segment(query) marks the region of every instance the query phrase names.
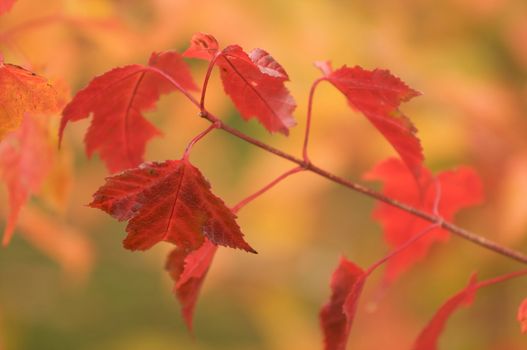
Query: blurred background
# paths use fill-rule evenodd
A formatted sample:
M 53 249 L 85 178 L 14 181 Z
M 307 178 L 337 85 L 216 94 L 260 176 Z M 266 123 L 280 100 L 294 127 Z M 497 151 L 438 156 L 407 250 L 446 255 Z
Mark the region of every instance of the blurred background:
M 288 85 L 299 106 L 294 114 L 298 122 L 288 138 L 267 133 L 257 122 L 243 122 L 223 90 L 216 71 L 206 96 L 209 109 L 233 126 L 290 153 L 300 155 L 310 83 L 320 75 L 311 62 L 330 58 L 336 68 L 344 64 L 388 69 L 424 95 L 401 107 L 418 128 L 428 167 L 437 172 L 465 164 L 476 168 L 485 182 L 486 204 L 460 213 L 455 222 L 510 247 L 527 251 L 527 3 L 523 0 L 376 0 L 372 1 L 316 0 L 265 1 L 101 0 L 18 0 L 11 11 L 0 17 L 0 49 L 7 62 L 18 64 L 55 80 L 75 93 L 93 77 L 117 66 L 146 62 L 152 51 L 184 50 L 194 32 L 211 32 L 223 46 L 235 43 L 246 49 L 262 47 L 284 66 L 292 80 Z M 379 227 L 370 217 L 375 202 L 310 174 L 296 174 L 242 210 L 238 219 L 249 243 L 259 251 L 257 256 L 229 249 L 220 249 L 205 282 L 195 313 L 194 338 L 185 330 L 169 277 L 162 267 L 170 246 L 162 244 L 145 253 L 125 251 L 121 246 L 125 225 L 86 205 L 107 174 L 97 156 L 87 160 L 82 142 L 89 120 L 68 126 L 65 143 L 40 194 L 32 198 L 22 214 L 12 245 L 0 251 L 0 350 L 51 349 L 190 349 L 321 349 L 322 340 L 317 312 L 329 296 L 329 278 L 341 254 L 365 267 L 388 252 Z M 448 243 L 435 246 L 426 260 L 407 273 L 382 296 L 377 293 L 380 272 L 368 281 L 350 338 L 348 349 L 409 349 L 418 333 L 445 299 L 463 287 L 473 270 L 483 279 L 521 268 L 518 264 L 454 237 Z M 328 84 L 321 84 L 315 99 L 310 159 L 330 171 L 360 182 L 363 172 L 395 153 L 365 118 L 348 108 L 344 98 Z M 527 337 L 521 335 L 516 319 L 517 306 L 527 294 L 526 278 L 482 289 L 473 306 L 453 315 L 440 342 L 441 349 L 526 349 Z M 230 206 L 290 168 L 290 164 L 218 131 L 195 146 L 191 159 L 212 183 L 213 191 Z M 165 134 L 149 143 L 145 160 L 179 159 L 188 140 L 207 126 L 190 104 L 178 94 L 164 95 L 149 117 Z M 200 85 L 207 66 L 204 62 L 189 61 Z M 2 214 L 7 212 L 5 187 L 0 204 Z

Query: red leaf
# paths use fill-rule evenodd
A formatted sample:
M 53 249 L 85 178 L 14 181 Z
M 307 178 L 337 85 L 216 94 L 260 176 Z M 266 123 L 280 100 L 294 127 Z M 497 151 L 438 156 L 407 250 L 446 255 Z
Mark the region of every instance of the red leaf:
M 270 132 L 280 132 L 288 136 L 288 129 L 296 124 L 293 118 L 292 113 L 296 107 L 296 103 L 283 83 L 289 79 L 283 67 L 270 56 L 265 50 L 255 49 L 247 55 L 240 46 L 232 45 L 227 47 L 221 51 L 218 51 L 218 44 L 215 38 L 207 34 L 199 33 L 193 36 L 190 47 L 183 55 L 189 57 L 211 60 L 218 53 L 216 64 L 220 67 L 221 77 L 225 91 L 230 97 L 242 116 L 246 120 L 256 117 L 259 121 Z
M 443 331 L 445 325 L 449 318 L 456 310 L 462 306 L 467 306 L 471 304 L 475 298 L 476 292 L 479 287 L 476 274 L 473 274 L 470 279 L 469 284 L 462 290 L 450 298 L 443 304 L 420 334 L 414 345 L 413 350 L 437 350 L 437 342 L 439 337 Z
M 50 169 L 53 157 L 53 150 L 49 140 L 47 130 L 43 124 L 34 119 L 30 116 L 26 115 L 20 128 L 6 137 L 0 144 L 0 172 L 2 179 L 7 185 L 9 200 L 10 212 L 4 232 L 3 241 L 3 245 L 7 245 L 12 237 L 20 210 L 31 194 L 38 192 L 45 177 Z
M 408 118 L 398 110 L 399 105 L 421 94 L 410 88 L 398 78 L 394 76 L 387 70 L 381 70 L 377 69 L 370 71 L 357 66 L 352 68 L 344 66 L 334 72 L 329 62 L 318 62 L 317 65 L 325 75 L 325 79 L 330 82 L 346 96 L 350 106 L 365 115 L 368 119 L 382 134 L 391 144 L 399 154 L 405 163 L 417 177 L 423 160 L 422 148 L 416 134 L 417 130 Z
M 81 120 L 93 113 L 93 120 L 85 137 L 86 149 L 88 157 L 97 151 L 111 173 L 136 166 L 142 162 L 146 143 L 153 137 L 161 133 L 143 117 L 143 112 L 153 109 L 160 95 L 176 89 L 157 73 L 148 70 L 142 65 L 130 65 L 114 69 L 93 79 L 86 88 L 78 92 L 72 101 L 64 109 L 59 133 L 61 138 L 68 122 Z M 161 54 L 153 53 L 148 65 L 164 71 L 180 84 L 185 89 L 193 90 L 197 89 L 188 69 L 181 56 L 174 52 L 165 52 Z
M 37 75 L 30 71 L 16 65 L 8 64 L 3 62 L 3 58 L 0 54 L 0 142 L 7 133 L 16 130 L 22 122 L 25 113 L 40 114 L 48 115 L 59 111 L 63 106 L 61 99 L 56 90 L 49 83 L 46 79 Z
M 219 45 L 216 39 L 212 35 L 204 33 L 195 33 L 191 39 L 191 45 L 183 54 L 183 56 L 191 58 L 197 58 L 207 60 L 211 60 L 219 50 Z
M 106 184 L 97 191 L 90 206 L 101 209 L 117 219 L 129 221 L 126 230 L 128 235 L 124 241 L 125 248 L 132 250 L 146 250 L 160 241 L 170 241 L 186 251 L 195 249 L 202 245 L 205 236 L 213 243 L 255 252 L 244 240 L 240 229 L 235 220 L 235 216 L 225 205 L 222 200 L 211 193 L 209 184 L 197 168 L 196 168 L 185 159 L 173 161 L 169 160 L 162 163 L 144 163 L 137 167 L 106 178 Z
M 16 0 L 0 0 L 0 15 L 4 14 L 5 12 L 9 11 L 14 4 Z
M 421 332 L 416 340 L 412 349 L 415 350 L 438 350 L 437 342 L 449 318 L 456 310 L 462 306 L 467 306 L 471 304 L 476 296 L 476 292 L 481 288 L 489 286 L 519 277 L 527 275 L 527 269 L 524 269 L 499 276 L 476 283 L 476 274 L 472 275 L 468 285 L 462 290 L 447 300 L 439 309 L 427 325 Z M 520 312 L 517 317 L 520 318 Z M 524 303 L 522 303 L 521 310 Z
M 321 325 L 324 335 L 325 350 L 345 350 L 347 342 L 356 311 L 358 300 L 362 291 L 363 286 L 367 276 L 363 270 L 352 262 L 342 257 L 337 268 L 333 273 L 331 281 L 332 294 L 330 300 L 320 311 L 320 319 Z
M 262 49 L 255 48 L 248 54 L 251 60 L 260 70 L 263 73 L 274 77 L 283 79 L 284 81 L 288 81 L 289 79 L 288 75 L 283 67 L 268 53 Z
M 180 303 L 182 308 L 182 313 L 188 328 L 192 330 L 192 324 L 193 314 L 198 295 L 211 263 L 217 249 L 216 245 L 212 244 L 209 240 L 205 239 L 203 245 L 198 249 L 191 252 L 186 252 L 180 247 L 175 248 L 169 255 L 166 263 L 166 267 L 175 283 L 173 291 Z
M 525 298 L 520 305 L 518 309 L 517 318 L 521 326 L 521 332 L 523 333 L 527 333 L 527 298 Z
M 446 221 L 451 221 L 458 210 L 481 203 L 483 199 L 482 186 L 481 181 L 473 169 L 466 167 L 461 167 L 456 170 L 441 173 L 437 176 L 438 186 L 431 172 L 423 167 L 419 171 L 421 175 L 419 179 L 420 188 L 412 174 L 400 160 L 393 158 L 382 162 L 363 176 L 368 180 L 379 180 L 384 182 L 383 194 L 387 196 L 432 214 L 438 187 L 440 191 L 438 212 Z M 397 247 L 430 225 L 430 223 L 401 210 L 380 202 L 374 211 L 373 216 L 382 225 L 385 239 L 390 247 Z M 387 262 L 386 281 L 391 282 L 411 266 L 426 256 L 432 244 L 436 242 L 448 239 L 449 235 L 447 231 L 440 229 L 435 229 Z

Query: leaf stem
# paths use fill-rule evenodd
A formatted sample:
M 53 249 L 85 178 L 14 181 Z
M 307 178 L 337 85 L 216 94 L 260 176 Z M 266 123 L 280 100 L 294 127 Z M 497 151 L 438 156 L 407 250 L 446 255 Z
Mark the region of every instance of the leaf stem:
M 263 194 L 283 180 L 289 176 L 304 170 L 302 167 L 296 167 L 282 174 L 266 185 L 257 191 L 242 200 L 237 204 L 231 208 L 232 213 L 236 213 L 246 205 Z
M 320 82 L 325 80 L 325 78 L 320 78 L 315 80 L 310 89 L 310 93 L 309 93 L 306 122 L 306 126 L 303 146 L 302 151 L 303 156 L 303 160 L 308 163 L 310 162 L 308 154 L 308 144 L 310 132 L 311 123 L 312 115 L 312 110 L 314 95 L 316 88 Z
M 373 264 L 365 271 L 365 275 L 369 276 L 372 273 L 380 266 L 394 256 L 400 253 L 428 233 L 441 226 L 436 223 L 427 227 L 418 233 L 413 236 L 402 244 L 391 251 L 385 256 Z
M 221 51 L 217 52 L 209 63 L 206 74 L 204 80 L 201 94 L 199 108 L 200 106 L 200 111 L 203 112 L 205 111 L 205 99 L 208 82 L 212 72 L 212 70 L 217 60 L 222 53 Z
M 425 212 L 406 204 L 393 199 L 360 184 L 344 179 L 321 168 L 310 162 L 298 158 L 251 137 L 225 124 L 217 117 L 205 109 L 200 110 L 200 116 L 217 125 L 217 127 L 234 136 L 266 151 L 296 164 L 300 167 L 304 169 L 312 172 L 344 187 L 385 203 L 438 226 L 462 238 L 480 246 L 522 263 L 527 264 L 527 256 L 520 252 L 501 245 L 491 240 L 455 225 L 445 220 L 439 216 Z M 183 88 L 171 77 L 159 69 L 152 67 L 145 67 L 145 69 L 158 73 L 171 83 L 181 92 L 195 105 L 200 109 L 200 104 L 187 90 Z
M 188 144 L 183 155 L 183 159 L 188 159 L 193 146 L 213 130 L 219 128 L 219 124 L 217 123 L 212 123 L 209 127 L 194 137 Z
M 479 288 L 486 287 L 491 285 L 509 280 L 518 277 L 522 276 L 527 274 L 527 269 L 522 269 L 524 270 L 521 270 L 509 273 L 479 282 L 474 286 L 479 289 Z
M 186 97 L 190 100 L 189 101 L 199 108 L 200 107 L 200 103 L 184 88 L 174 79 L 163 71 L 155 67 L 149 66 L 143 66 L 143 69 L 147 71 L 151 71 L 156 73 L 158 74 L 169 82 L 179 91 Z

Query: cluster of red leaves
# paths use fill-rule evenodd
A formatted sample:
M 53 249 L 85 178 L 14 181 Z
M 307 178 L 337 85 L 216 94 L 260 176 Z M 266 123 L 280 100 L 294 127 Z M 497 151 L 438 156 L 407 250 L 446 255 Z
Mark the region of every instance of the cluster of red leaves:
M 0 175 L 8 187 L 9 195 L 10 212 L 4 232 L 3 245 L 8 244 L 14 231 L 20 210 L 31 194 L 38 192 L 44 179 L 49 171 L 53 156 L 53 146 L 49 143 L 48 124 L 45 116 L 61 111 L 62 105 L 62 98 L 46 79 L 35 74 L 21 67 L 3 62 L 3 58 L 0 56 Z
M 137 64 L 116 68 L 93 79 L 64 109 L 59 132 L 61 141 L 67 123 L 93 116 L 85 141 L 88 157 L 97 151 L 112 174 L 94 195 L 90 206 L 104 211 L 118 220 L 128 222 L 124 247 L 131 250 L 147 250 L 162 240 L 176 246 L 168 257 L 166 268 L 174 281 L 174 292 L 181 303 L 186 324 L 191 328 L 193 312 L 199 291 L 219 245 L 256 252 L 245 240 L 232 210 L 210 190 L 210 186 L 199 170 L 189 162 L 187 150 L 181 160 L 169 160 L 159 163 L 143 163 L 143 154 L 148 141 L 160 133 L 142 114 L 153 108 L 161 95 L 178 90 L 187 96 L 204 112 L 205 91 L 212 68 L 218 66 L 225 91 L 245 120 L 255 117 L 268 131 L 287 135 L 295 122 L 292 116 L 296 103 L 284 84 L 289 78 L 284 68 L 262 49 L 255 49 L 247 53 L 238 45 L 230 45 L 221 50 L 214 36 L 198 33 L 192 39 L 190 47 L 181 55 L 175 52 L 153 53 L 147 65 Z M 434 176 L 423 165 L 423 156 L 416 128 L 399 109 L 400 104 L 420 94 L 386 70 L 366 70 L 360 67 L 342 67 L 334 71 L 329 62 L 317 62 L 323 77 L 345 95 L 351 107 L 363 114 L 379 131 L 400 155 L 401 159 L 390 159 L 381 163 L 365 175 L 366 179 L 384 181 L 384 195 L 449 221 L 460 209 L 480 203 L 482 199 L 481 183 L 475 172 L 466 167 Z M 0 145 L 1 174 L 8 187 L 11 210 L 5 230 L 4 243 L 8 241 L 14 229 L 19 210 L 30 194 L 38 190 L 48 166 L 49 146 L 40 135 L 39 122 L 25 114 L 51 114 L 61 107 L 55 91 L 44 79 L 15 65 L 5 64 L 0 55 L 0 139 L 9 133 Z M 378 267 L 387 262 L 385 281 L 392 282 L 412 265 L 426 256 L 432 244 L 448 238 L 448 232 L 415 216 L 383 203 L 375 209 L 374 218 L 380 222 L 392 253 L 365 270 L 343 257 L 331 279 L 332 297 L 319 313 L 327 349 L 345 349 L 361 293 L 368 276 Z M 504 277 L 477 283 L 474 276 L 468 286 L 445 303 L 415 342 L 414 350 L 437 349 L 437 339 L 451 313 L 473 300 L 477 289 L 510 278 Z M 207 60 L 210 64 L 199 103 L 189 93 L 198 89 L 182 56 Z M 517 317 L 525 331 L 527 303 L 523 301 Z M 14 1 L 0 0 L 0 14 L 10 9 Z
M 2 242 L 4 246 L 8 245 L 17 225 L 26 239 L 37 248 L 61 264 L 65 271 L 75 280 L 81 280 L 86 276 L 92 261 L 92 251 L 89 241 L 77 230 L 68 226 L 61 220 L 60 214 L 68 198 L 69 166 L 65 156 L 56 154 L 56 132 L 53 118 L 62 110 L 69 96 L 68 89 L 60 83 L 53 85 L 45 78 L 17 65 L 6 63 L 0 52 L 0 177 L 7 187 L 9 212 L 6 216 L 6 223 Z M 29 205 L 24 208 L 31 195 L 36 195 L 48 209 L 47 213 L 35 206 Z M 0 0 L 0 14 L 9 10 L 16 1 Z

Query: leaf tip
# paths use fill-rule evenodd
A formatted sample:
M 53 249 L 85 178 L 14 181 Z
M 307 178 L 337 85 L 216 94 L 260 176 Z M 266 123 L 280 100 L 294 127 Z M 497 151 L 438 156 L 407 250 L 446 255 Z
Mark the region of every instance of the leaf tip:
M 315 67 L 319 69 L 323 74 L 325 76 L 329 76 L 333 71 L 331 61 L 327 60 L 323 61 L 316 61 L 313 63 Z
M 182 53 L 183 57 L 204 59 L 207 60 L 211 60 L 219 49 L 219 44 L 215 37 L 210 34 L 198 32 L 191 37 L 191 43 L 189 48 Z

